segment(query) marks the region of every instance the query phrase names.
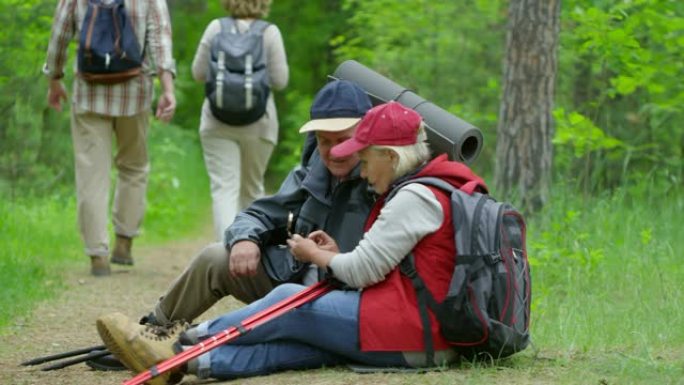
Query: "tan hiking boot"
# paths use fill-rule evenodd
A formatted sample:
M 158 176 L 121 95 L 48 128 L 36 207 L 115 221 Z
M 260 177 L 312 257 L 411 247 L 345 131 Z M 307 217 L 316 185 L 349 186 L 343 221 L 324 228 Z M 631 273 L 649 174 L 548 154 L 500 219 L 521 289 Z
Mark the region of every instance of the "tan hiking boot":
M 122 265 L 134 265 L 133 259 L 131 254 L 132 242 L 132 238 L 127 237 L 123 236 L 117 234 L 116 237 L 113 251 L 111 257 L 111 263 Z
M 109 276 L 111 273 L 109 262 L 106 257 L 100 256 L 90 256 L 91 262 L 91 275 L 98 277 Z
M 176 354 L 174 346 L 180 334 L 189 328 L 189 324 L 182 322 L 176 322 L 166 327 L 147 325 L 141 325 L 131 320 L 119 312 L 98 318 L 96 323 L 98 332 L 108 350 L 128 368 L 136 373 L 144 372 L 156 364 L 172 357 Z M 182 380 L 183 375 L 178 368 L 168 372 L 166 372 L 146 382 L 147 384 L 156 385 L 174 384 Z

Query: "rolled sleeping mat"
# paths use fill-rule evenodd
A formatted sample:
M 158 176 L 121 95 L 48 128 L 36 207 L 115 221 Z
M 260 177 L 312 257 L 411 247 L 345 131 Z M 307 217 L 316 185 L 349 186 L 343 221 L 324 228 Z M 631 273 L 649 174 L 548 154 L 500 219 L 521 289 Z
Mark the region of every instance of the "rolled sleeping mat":
M 394 100 L 409 108 L 413 109 L 421 115 L 425 124 L 429 143 L 435 154 L 446 153 L 449 159 L 470 164 L 477 158 L 482 148 L 483 136 L 480 129 L 468 123 L 404 87 L 383 76 L 354 60 L 347 60 L 339 65 L 331 77 L 337 79 L 354 81 L 365 90 L 375 105 Z

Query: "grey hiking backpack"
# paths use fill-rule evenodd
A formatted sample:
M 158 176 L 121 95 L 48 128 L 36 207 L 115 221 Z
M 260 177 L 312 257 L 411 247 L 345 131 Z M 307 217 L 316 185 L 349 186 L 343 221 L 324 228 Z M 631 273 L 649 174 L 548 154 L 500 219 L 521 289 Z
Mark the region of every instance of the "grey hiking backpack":
M 419 310 L 424 330 L 425 344 L 428 363 L 433 363 L 433 348 L 427 309 L 431 309 L 439 322 L 441 335 L 465 358 L 502 358 L 525 349 L 529 342 L 529 328 L 531 293 L 530 273 L 525 244 L 525 223 L 522 215 L 511 204 L 498 202 L 485 194 L 474 192 L 471 196 L 439 178 L 423 177 L 406 181 L 393 189 L 387 199 L 389 199 L 403 186 L 412 182 L 436 187 L 450 194 L 456 248 L 455 265 L 446 298 L 440 304 L 435 300 L 416 271 L 413 254 L 409 254 L 400 264 L 400 271 L 410 278 L 416 291 Z
M 210 51 L 209 69 L 205 89 L 205 94 L 208 99 L 212 113 L 218 120 L 231 125 L 246 125 L 254 122 L 261 118 L 265 112 L 270 89 L 268 74 L 265 57 L 263 50 L 263 32 L 270 24 L 262 20 L 256 20 L 252 22 L 248 30 L 241 34 L 237 28 L 236 21 L 229 17 L 220 19 L 221 31 L 211 40 Z

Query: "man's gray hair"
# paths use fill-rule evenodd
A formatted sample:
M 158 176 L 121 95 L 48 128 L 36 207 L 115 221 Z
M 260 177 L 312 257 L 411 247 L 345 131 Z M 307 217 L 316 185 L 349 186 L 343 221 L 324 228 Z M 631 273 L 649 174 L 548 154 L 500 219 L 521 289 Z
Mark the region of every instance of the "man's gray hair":
M 421 122 L 416 143 L 411 145 L 399 146 L 384 146 L 386 145 L 371 146 L 375 150 L 381 150 L 385 149 L 390 150 L 396 153 L 398 157 L 398 161 L 394 166 L 394 180 L 405 175 L 424 163 L 430 160 L 432 156 L 431 150 L 427 141 L 427 136 L 424 128 L 424 124 Z

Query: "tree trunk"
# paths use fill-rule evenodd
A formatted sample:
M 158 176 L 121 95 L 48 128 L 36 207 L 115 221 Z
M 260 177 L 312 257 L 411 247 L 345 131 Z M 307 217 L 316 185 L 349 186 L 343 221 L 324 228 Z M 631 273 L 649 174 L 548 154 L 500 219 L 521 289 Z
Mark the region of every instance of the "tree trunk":
M 536 212 L 547 202 L 551 183 L 552 139 L 554 128 L 554 120 L 552 116 L 557 66 L 557 52 L 559 32 L 560 0 L 511 0 L 509 6 L 509 20 L 506 39 L 506 54 L 504 62 L 503 89 L 497 132 L 495 179 L 497 194 L 508 199 L 515 198 L 525 212 Z

